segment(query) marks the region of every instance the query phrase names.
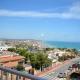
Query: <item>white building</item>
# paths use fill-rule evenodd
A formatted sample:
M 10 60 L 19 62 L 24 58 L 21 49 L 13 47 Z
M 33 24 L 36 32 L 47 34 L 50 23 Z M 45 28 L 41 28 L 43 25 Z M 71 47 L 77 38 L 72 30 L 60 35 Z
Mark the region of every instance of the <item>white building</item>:
M 53 63 L 58 61 L 58 57 L 55 53 L 54 55 L 54 51 L 48 51 L 48 57 L 50 60 L 51 58 Z
M 58 55 L 57 54 L 59 55 L 57 56 L 62 56 L 66 53 L 65 49 L 64 51 L 57 49 L 55 49 L 54 52 L 54 54 Z
M 7 48 L 12 48 L 12 46 L 0 46 L 0 51 L 3 51 L 9 49 Z
M 56 62 L 58 60 L 58 56 L 62 56 L 66 53 L 64 49 L 64 51 L 62 51 L 58 49 L 55 49 L 47 52 L 48 54 L 48 58 L 53 60 L 53 62 Z

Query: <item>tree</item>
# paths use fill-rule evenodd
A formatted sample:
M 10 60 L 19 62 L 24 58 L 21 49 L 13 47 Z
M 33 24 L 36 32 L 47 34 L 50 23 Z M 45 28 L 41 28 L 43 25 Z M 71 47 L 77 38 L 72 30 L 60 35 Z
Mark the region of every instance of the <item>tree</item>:
M 25 69 L 22 65 L 18 64 L 16 68 L 18 71 L 24 71 Z
M 24 55 L 25 58 L 25 62 L 26 64 L 29 59 L 30 61 L 29 55 L 30 57 L 30 53 L 28 52 L 27 51 Z
M 38 53 L 37 56 L 38 63 L 40 64 L 41 72 L 43 70 L 43 66 L 45 62 L 45 57 L 43 53 Z
M 56 48 L 45 48 L 46 51 L 54 50 Z
M 48 55 L 47 54 L 42 52 L 42 51 L 37 52 L 39 53 L 31 53 L 29 56 L 32 67 L 32 68 L 39 69 L 37 70 L 41 69 L 42 72 L 43 70 L 43 68 L 46 67 L 50 66 L 52 64 L 52 60 L 48 59 Z
M 49 58 L 48 60 L 48 55 L 46 53 L 45 54 L 43 50 L 39 51 L 35 52 L 37 53 L 32 53 L 28 51 L 27 50 L 22 48 L 18 48 L 17 51 L 18 54 L 25 57 L 25 61 L 26 63 L 29 59 L 31 65 L 34 70 L 34 68 L 37 69 L 41 69 L 42 72 L 43 68 L 43 67 L 47 67 L 51 65 L 52 63 L 52 62 Z M 20 65 L 20 67 L 21 67 L 21 66 Z
M 72 49 L 73 52 L 76 56 L 78 53 L 78 51 L 76 49 Z
M 26 51 L 26 49 L 20 48 L 21 49 L 17 49 L 17 53 L 20 55 L 25 57 Z
M 40 70 L 40 65 L 38 61 L 37 61 L 35 65 L 35 69 Z
M 8 51 L 15 52 L 17 50 L 14 48 L 8 48 Z
M 68 59 L 70 57 L 68 57 L 64 55 L 63 56 L 59 56 L 58 59 L 58 61 L 64 61 Z
M 35 53 L 31 53 L 29 56 L 32 67 L 33 68 L 35 68 L 35 65 L 37 61 L 37 55 L 36 57 Z
M 50 66 L 51 64 L 52 66 L 52 60 L 48 58 L 47 58 L 44 65 L 45 68 Z
M 47 65 L 51 65 L 49 63 L 48 55 L 45 53 L 38 53 L 37 55 L 37 59 L 39 66 L 40 64 L 41 71 L 43 71 L 43 66 Z

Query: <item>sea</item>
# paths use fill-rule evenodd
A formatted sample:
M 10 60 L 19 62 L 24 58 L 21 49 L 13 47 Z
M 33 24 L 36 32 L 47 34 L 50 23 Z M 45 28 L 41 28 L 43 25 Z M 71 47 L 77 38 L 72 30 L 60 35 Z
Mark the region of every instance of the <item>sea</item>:
M 70 42 L 58 41 L 46 41 L 44 42 L 48 47 L 53 48 L 69 48 L 73 49 L 74 48 L 78 50 L 80 50 L 80 42 Z

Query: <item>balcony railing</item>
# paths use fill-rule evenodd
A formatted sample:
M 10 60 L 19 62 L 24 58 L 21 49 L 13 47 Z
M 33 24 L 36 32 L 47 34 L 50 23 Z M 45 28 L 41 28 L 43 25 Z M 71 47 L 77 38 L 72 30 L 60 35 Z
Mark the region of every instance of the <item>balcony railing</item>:
M 47 80 L 40 77 L 37 77 L 37 76 L 26 73 L 12 69 L 5 67 L 0 66 L 0 80 Z

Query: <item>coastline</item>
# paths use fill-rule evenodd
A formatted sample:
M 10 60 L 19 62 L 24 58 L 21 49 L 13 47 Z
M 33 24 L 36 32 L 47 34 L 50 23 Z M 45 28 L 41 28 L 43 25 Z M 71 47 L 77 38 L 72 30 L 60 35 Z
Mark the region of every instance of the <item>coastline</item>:
M 80 50 L 80 42 L 69 42 L 57 41 L 44 41 L 44 43 L 48 46 L 46 47 L 53 48 L 69 48 L 73 49 L 74 48 L 78 50 Z

